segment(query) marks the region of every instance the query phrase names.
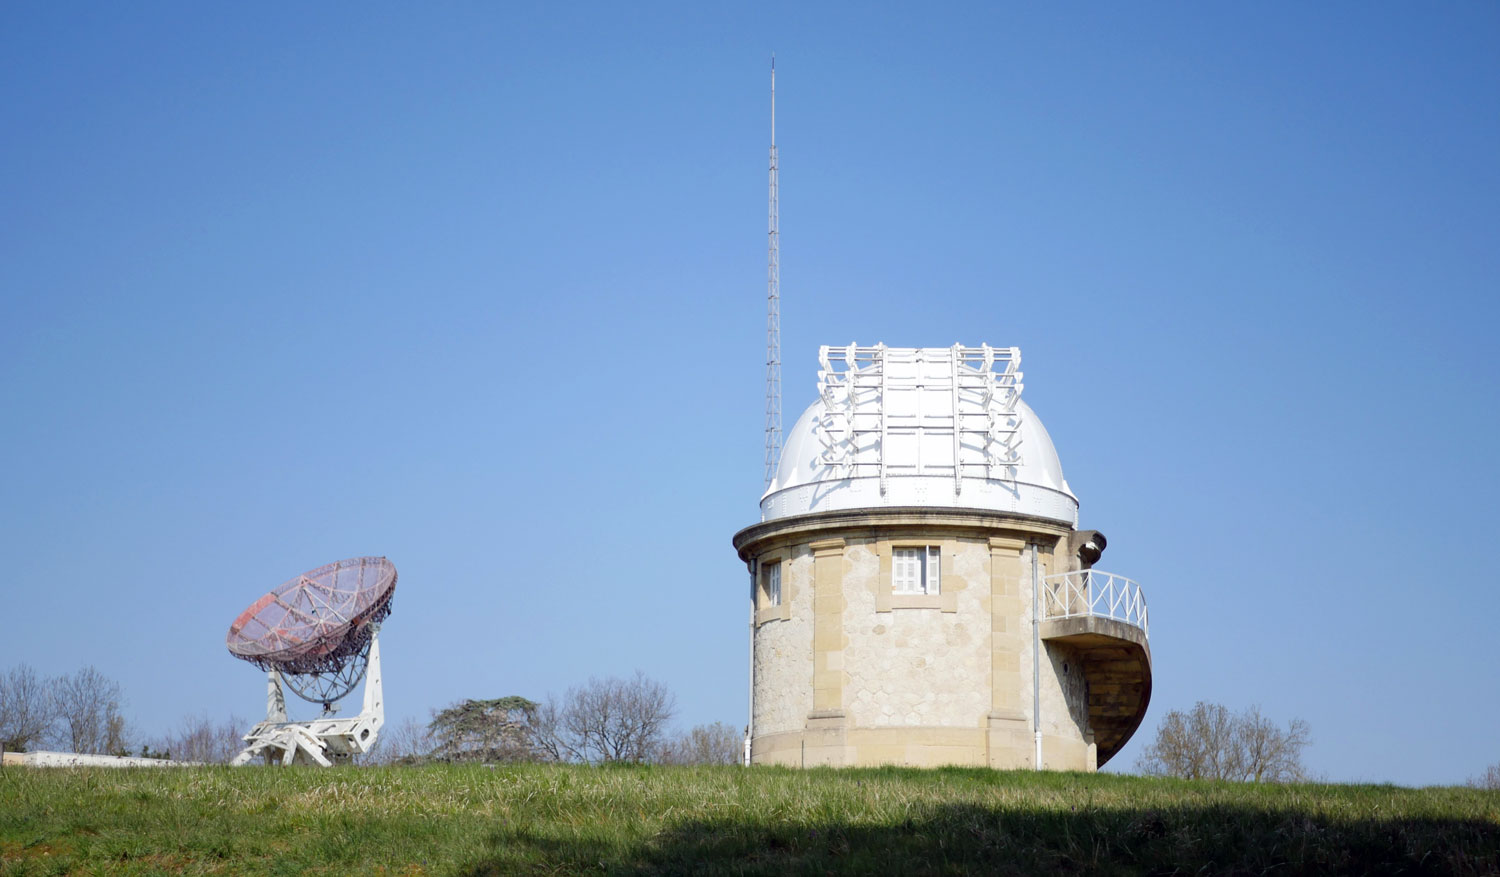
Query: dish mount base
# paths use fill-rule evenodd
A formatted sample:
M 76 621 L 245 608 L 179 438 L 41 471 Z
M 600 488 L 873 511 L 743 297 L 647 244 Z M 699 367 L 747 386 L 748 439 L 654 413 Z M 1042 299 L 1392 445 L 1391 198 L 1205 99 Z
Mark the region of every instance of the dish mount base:
M 268 671 L 267 719 L 255 726 L 243 738 L 247 745 L 232 761 L 233 765 L 244 765 L 261 758 L 265 764 L 306 764 L 326 767 L 350 763 L 354 756 L 368 752 L 373 748 L 384 720 L 378 625 L 372 625 L 364 686 L 362 711 L 354 717 L 335 718 L 336 705 L 327 707 L 323 716 L 315 720 L 302 722 L 288 722 L 281 673 L 275 670 Z

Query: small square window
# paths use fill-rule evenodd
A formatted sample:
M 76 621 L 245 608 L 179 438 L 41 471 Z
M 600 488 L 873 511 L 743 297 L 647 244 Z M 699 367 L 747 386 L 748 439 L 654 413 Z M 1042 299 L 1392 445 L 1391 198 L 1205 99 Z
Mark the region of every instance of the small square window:
M 779 606 L 781 602 L 781 562 L 778 561 L 763 565 L 763 586 L 766 606 Z
M 938 594 L 940 589 L 940 550 L 938 546 L 894 548 L 892 555 L 893 592 L 901 594 Z

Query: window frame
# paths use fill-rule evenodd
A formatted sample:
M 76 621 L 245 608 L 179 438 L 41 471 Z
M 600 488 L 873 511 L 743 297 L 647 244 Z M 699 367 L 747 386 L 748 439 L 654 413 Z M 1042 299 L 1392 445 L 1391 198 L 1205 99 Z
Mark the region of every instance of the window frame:
M 761 589 L 763 597 L 762 608 L 781 607 L 783 598 L 782 588 L 783 583 L 782 559 L 761 563 Z
M 891 551 L 891 594 L 905 596 L 936 596 L 942 593 L 941 589 L 942 551 L 940 545 L 932 544 L 915 545 L 893 545 Z M 915 569 L 907 568 L 914 563 Z

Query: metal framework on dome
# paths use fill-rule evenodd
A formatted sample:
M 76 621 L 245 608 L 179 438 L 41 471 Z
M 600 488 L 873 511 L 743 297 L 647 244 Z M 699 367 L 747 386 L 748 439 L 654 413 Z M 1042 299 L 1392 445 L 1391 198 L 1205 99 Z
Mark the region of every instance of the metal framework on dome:
M 881 344 L 869 348 L 852 344 L 845 347 L 820 347 L 819 391 L 825 410 L 817 425 L 822 462 L 844 478 L 878 475 L 881 494 L 886 493 L 887 477 L 894 475 L 950 475 L 959 494 L 965 476 L 1014 481 L 1021 459 L 1021 416 L 1017 406 L 1023 386 L 1018 347 L 891 348 Z M 923 441 L 930 437 L 951 437 L 951 443 Z
M 283 764 L 304 763 L 326 766 L 349 759 L 372 748 L 384 717 L 378 634 L 382 621 L 390 614 L 397 575 L 394 565 L 384 557 L 358 557 L 323 566 L 283 583 L 253 604 L 231 624 L 225 643 L 232 655 L 267 671 L 267 717 L 244 736 L 247 746 L 232 763 L 246 764 L 258 757 Z M 299 696 L 324 708 L 321 718 L 310 722 L 288 721 L 283 683 Z M 338 703 L 364 681 L 363 710 L 355 717 L 337 718 Z

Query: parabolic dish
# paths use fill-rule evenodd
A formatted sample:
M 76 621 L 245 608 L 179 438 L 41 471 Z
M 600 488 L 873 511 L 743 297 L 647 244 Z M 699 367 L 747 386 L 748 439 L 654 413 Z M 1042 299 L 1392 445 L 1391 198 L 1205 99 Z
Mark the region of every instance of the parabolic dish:
M 277 670 L 287 674 L 327 673 L 337 671 L 348 659 L 361 653 L 370 640 L 370 626 L 390 614 L 397 573 L 393 564 L 384 557 L 363 557 L 344 560 L 312 570 L 275 588 L 246 609 L 230 627 L 226 643 L 230 653 L 265 670 Z

